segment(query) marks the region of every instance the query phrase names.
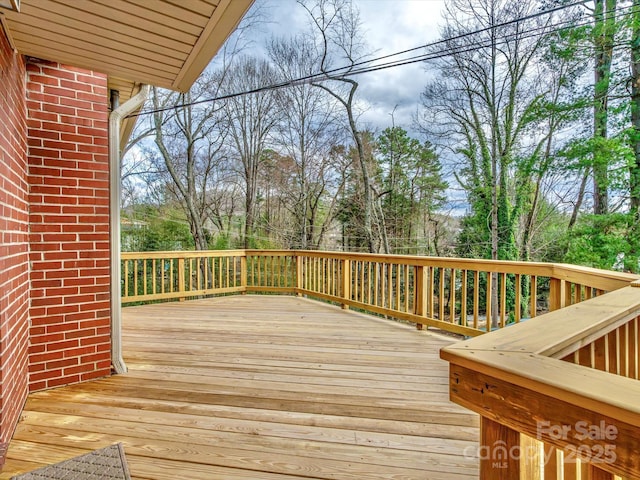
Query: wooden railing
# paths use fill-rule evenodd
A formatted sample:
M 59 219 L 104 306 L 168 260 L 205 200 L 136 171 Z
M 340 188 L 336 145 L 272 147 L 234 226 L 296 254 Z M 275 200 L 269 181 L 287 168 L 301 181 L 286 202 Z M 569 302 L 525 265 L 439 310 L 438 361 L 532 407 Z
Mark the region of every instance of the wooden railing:
M 474 336 L 583 301 L 628 285 L 635 277 L 619 273 L 560 264 L 512 262 L 447 258 L 309 251 L 235 250 L 231 251 L 122 253 L 122 304 L 158 300 L 177 299 L 229 293 L 285 293 L 311 296 L 369 312 L 413 322 L 420 327 L 426 325 L 469 336 Z
M 233 251 L 132 253 L 122 254 L 122 302 L 128 303 L 234 293 L 283 293 L 305 295 L 376 313 L 469 336 L 485 335 L 442 349 L 441 357 L 450 362 L 450 399 L 481 415 L 481 442 L 476 451 L 459 452 L 480 458 L 480 479 L 593 480 L 640 478 L 640 283 L 637 276 L 568 265 L 441 258 L 306 251 L 237 250 Z
M 441 357 L 450 362 L 450 399 L 481 415 L 481 445 L 476 453 L 480 458 L 480 479 L 558 479 L 571 480 L 629 478 L 640 479 L 640 329 L 640 283 L 636 282 L 629 286 L 584 302 L 552 312 L 508 329 L 456 344 L 441 351 Z
M 233 251 L 122 253 L 121 257 L 122 267 L 122 303 L 141 302 L 160 300 L 175 299 L 216 294 L 245 292 L 247 283 L 247 259 L 244 251 L 233 250 Z

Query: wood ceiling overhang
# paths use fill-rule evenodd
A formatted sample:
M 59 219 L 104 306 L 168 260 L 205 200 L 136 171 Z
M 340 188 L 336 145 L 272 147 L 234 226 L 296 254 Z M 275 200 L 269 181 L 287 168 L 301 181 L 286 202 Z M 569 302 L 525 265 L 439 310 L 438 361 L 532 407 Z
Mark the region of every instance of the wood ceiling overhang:
M 20 12 L 1 9 L 6 18 L 9 29 L 19 53 L 105 73 L 109 79 L 109 87 L 120 91 L 121 102 L 135 94 L 141 83 L 184 92 L 188 90 L 235 28 L 254 0 L 21 0 Z

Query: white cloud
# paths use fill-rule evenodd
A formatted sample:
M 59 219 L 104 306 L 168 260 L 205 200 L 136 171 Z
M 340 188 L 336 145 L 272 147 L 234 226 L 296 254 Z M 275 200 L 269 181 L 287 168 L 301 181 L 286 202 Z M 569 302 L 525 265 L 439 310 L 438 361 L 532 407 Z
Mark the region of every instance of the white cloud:
M 375 57 L 381 56 L 424 45 L 438 38 L 438 31 L 444 0 L 353 0 L 359 9 L 368 47 Z M 390 114 L 397 105 L 394 116 L 396 125 L 411 129 L 411 118 L 419 101 L 420 94 L 428 78 L 422 64 L 412 64 L 364 74 L 356 77 L 360 84 L 359 97 L 360 103 L 364 105 L 366 110 L 360 119 L 369 127 L 380 130 L 392 124 Z M 272 0 L 264 3 L 265 14 L 269 21 L 258 36 L 256 43 L 264 42 L 272 35 L 281 36 L 293 34 L 304 31 L 308 25 L 308 19 L 302 7 L 293 0 Z M 421 48 L 412 54 L 424 53 Z
M 356 2 L 360 8 L 363 24 L 367 32 L 367 42 L 376 52 L 376 57 L 418 47 L 433 41 L 438 38 L 438 27 L 444 2 L 440 0 L 360 0 Z M 392 68 L 364 75 L 359 78 L 362 86 L 361 94 L 369 107 L 362 119 L 380 129 L 392 124 L 390 114 L 395 110 L 394 116 L 395 124 L 411 130 L 412 116 L 419 101 L 420 94 L 428 78 L 423 64 L 417 63 Z M 425 52 L 420 49 L 401 57 L 406 58 Z

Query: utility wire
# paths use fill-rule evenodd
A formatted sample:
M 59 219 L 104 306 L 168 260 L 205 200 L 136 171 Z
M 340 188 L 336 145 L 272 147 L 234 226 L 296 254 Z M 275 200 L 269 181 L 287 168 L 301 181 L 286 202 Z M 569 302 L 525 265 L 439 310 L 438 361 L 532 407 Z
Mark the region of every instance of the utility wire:
M 337 80 L 351 76 L 423 61 L 440 58 L 456 53 L 463 53 L 474 49 L 485 48 L 484 46 L 469 46 L 467 50 L 451 52 L 445 51 L 422 55 L 407 59 L 398 60 L 384 64 L 354 70 L 354 67 L 362 66 L 422 49 L 435 47 L 482 33 L 522 22 L 588 3 L 591 0 L 581 0 L 576 2 L 545 10 L 490 26 L 401 51 L 367 60 L 294 79 L 252 89 L 195 101 L 187 103 L 143 111 L 130 114 L 128 118 L 157 113 L 210 102 L 226 100 L 242 96 L 304 84 L 330 80 Z M 546 25 L 543 29 L 550 28 Z

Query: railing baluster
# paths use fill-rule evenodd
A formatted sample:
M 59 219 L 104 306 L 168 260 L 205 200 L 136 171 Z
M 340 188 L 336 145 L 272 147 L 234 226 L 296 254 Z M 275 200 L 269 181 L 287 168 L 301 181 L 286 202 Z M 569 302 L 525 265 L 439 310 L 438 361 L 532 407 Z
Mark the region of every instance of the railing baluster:
M 474 282 L 473 317 L 473 328 L 478 330 L 479 314 L 479 309 L 480 287 L 480 272 L 476 270 L 474 273 Z
M 493 290 L 493 272 L 487 272 L 487 281 L 486 304 L 486 322 L 485 329 L 488 333 L 492 330 L 493 326 L 493 304 L 492 306 L 493 298 L 492 292 Z
M 520 456 L 520 478 L 528 480 L 542 480 L 541 473 L 544 467 L 543 444 L 537 440 L 525 434 L 520 434 L 520 452 L 522 452 Z
M 366 303 L 369 304 L 373 304 L 373 297 L 372 282 L 373 278 L 372 267 L 373 263 L 369 261 L 367 264 L 366 278 L 367 280 L 367 296 Z
M 247 291 L 248 281 L 248 270 L 247 257 L 244 255 L 238 257 L 234 255 L 234 280 L 231 286 L 234 288 L 239 288 L 244 295 Z
M 351 300 L 351 260 L 345 258 L 342 262 L 342 297 L 346 300 Z M 348 304 L 342 302 L 342 308 L 347 309 L 349 308 Z
M 357 262 L 359 277 L 359 282 L 357 286 L 358 297 L 356 297 L 360 302 L 364 303 L 364 261 L 359 261 Z
M 439 314 L 438 318 L 440 321 L 444 321 L 445 294 L 445 270 L 442 266 L 439 270 L 439 284 L 438 307 Z
M 629 344 L 628 340 L 629 330 L 629 325 L 628 323 L 623 326 L 617 329 L 620 331 L 620 343 L 618 348 L 620 349 L 619 356 L 621 365 L 619 370 L 620 374 L 628 378 L 630 370 L 629 365 Z
M 450 294 L 449 305 L 450 321 L 452 324 L 456 324 L 456 307 L 455 309 L 456 303 L 456 270 L 452 268 L 450 271 Z
M 401 292 L 400 278 L 401 276 L 401 269 L 399 264 L 395 264 L 395 310 L 400 312 Z
M 507 277 L 506 273 L 501 273 L 500 276 L 501 283 L 500 288 L 500 323 L 501 328 L 504 328 L 506 324 L 507 310 Z
M 425 317 L 427 314 L 427 306 L 426 304 L 428 296 L 428 281 L 427 274 L 428 268 L 421 265 L 415 267 L 414 280 L 415 278 L 414 289 L 414 313 L 421 317 Z M 416 326 L 418 330 L 422 330 L 424 328 L 424 324 L 417 322 Z
M 138 265 L 139 261 L 135 259 L 134 264 L 134 278 L 133 276 L 134 284 L 134 295 L 139 295 L 138 286 Z
M 146 260 L 142 260 L 143 269 L 142 288 L 143 295 L 145 295 L 150 292 L 148 292 L 148 287 L 147 262 Z
M 166 268 L 165 266 L 167 261 L 163 258 L 160 262 L 161 274 L 161 279 L 160 277 L 161 283 L 161 293 L 164 294 L 166 286 L 165 287 L 166 277 Z
M 338 282 L 337 283 L 338 266 L 338 262 L 335 258 L 331 258 L 331 294 L 335 297 L 339 296 L 338 295 L 338 290 L 336 286 Z
M 129 297 L 129 261 L 125 261 L 123 270 L 124 276 L 124 291 L 122 296 L 126 298 L 127 297 Z
M 520 274 L 515 274 L 515 294 L 514 317 L 515 323 L 519 323 L 521 319 L 522 287 L 522 280 Z
M 328 292 L 328 265 L 327 260 L 326 258 L 322 258 L 322 289 L 322 293 L 327 294 Z
M 372 305 L 379 306 L 378 301 L 379 303 L 379 288 L 380 290 L 379 281 L 379 274 L 378 269 L 379 265 L 377 261 L 372 263 L 373 269 L 372 273 L 373 277 L 372 281 L 373 289 L 373 296 Z
M 171 259 L 170 262 L 170 282 L 169 289 L 171 293 L 175 292 L 176 288 L 175 283 L 175 278 L 174 268 L 175 270 L 177 264 L 177 260 L 175 259 Z
M 152 287 L 152 294 L 156 294 L 157 292 L 157 276 L 156 259 L 152 259 Z
M 619 327 L 618 329 L 615 330 L 613 337 L 614 341 L 614 349 L 613 354 L 614 352 L 615 366 L 615 373 L 622 376 L 623 372 L 622 349 L 622 333 Z
M 630 337 L 630 341 L 633 369 L 634 367 L 632 378 L 638 379 L 640 377 L 639 362 L 640 358 L 639 345 L 638 343 L 639 339 L 639 318 L 635 317 L 632 323 L 632 331 Z
M 400 290 L 402 297 L 403 308 L 405 312 L 409 312 L 409 265 L 402 265 L 402 278 L 400 284 Z
M 391 263 L 386 263 L 387 275 L 387 308 L 391 310 L 393 303 L 393 267 Z
M 460 271 L 462 276 L 461 291 L 461 297 L 460 320 L 460 324 L 467 327 L 467 309 L 468 297 L 467 299 L 468 291 L 467 293 L 468 285 L 468 270 L 464 269 Z

